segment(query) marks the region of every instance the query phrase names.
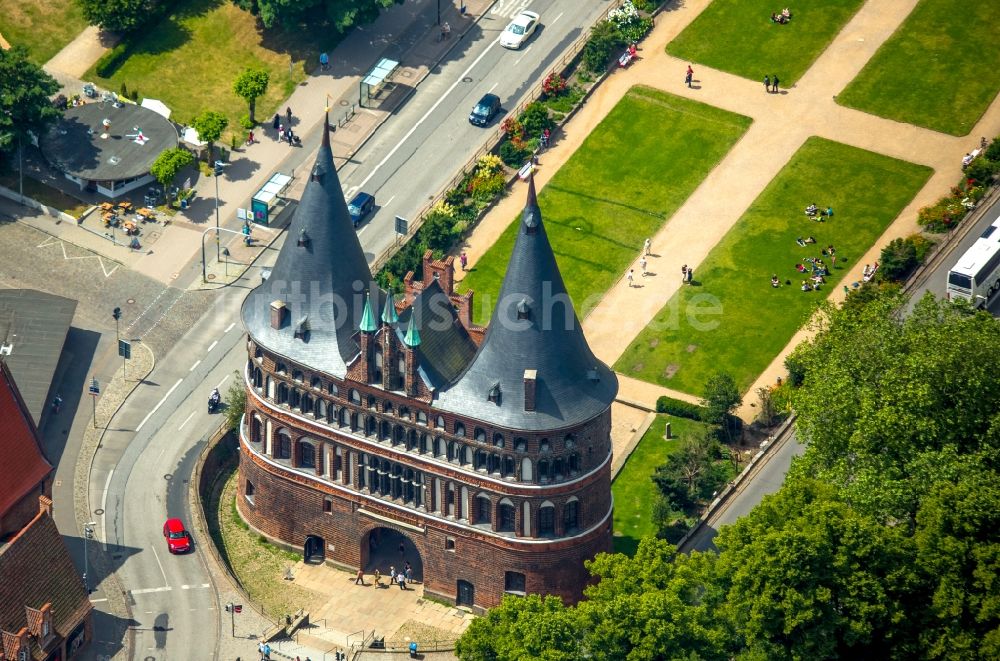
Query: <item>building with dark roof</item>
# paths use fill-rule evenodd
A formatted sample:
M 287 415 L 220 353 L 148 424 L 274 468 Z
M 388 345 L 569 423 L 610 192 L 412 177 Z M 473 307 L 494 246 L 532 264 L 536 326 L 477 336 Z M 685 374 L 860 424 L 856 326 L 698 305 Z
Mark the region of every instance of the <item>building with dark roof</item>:
M 0 458 L 0 542 L 16 534 L 37 514 L 39 496 L 51 497 L 51 476 L 54 470 L 43 454 L 35 425 L 21 397 L 10 370 L 4 362 L 0 359 Z
M 154 181 L 149 169 L 160 153 L 179 144 L 177 128 L 167 119 L 153 110 L 129 103 L 94 102 L 66 109 L 59 121 L 40 139 L 39 146 L 46 161 L 84 189 L 114 198 Z
M 51 516 L 51 500 L 43 496 L 35 500 L 37 513 L 12 540 L 0 546 L 0 661 L 61 661 L 73 658 L 92 636 L 91 612 L 92 606 L 81 578 L 77 573 L 61 536 Z
M 472 323 L 473 293 L 456 294 L 452 257 L 438 262 L 425 255 L 422 281 L 408 275 L 401 299 L 376 287 L 355 233 L 332 159 L 327 133 L 271 276 L 247 296 L 241 314 L 248 334 L 247 407 L 241 431 L 239 510 L 250 525 L 273 540 L 302 550 L 307 559 L 368 571 L 410 566 L 427 593 L 470 607 L 491 607 L 506 593 L 545 593 L 577 601 L 588 578 L 583 561 L 611 548 L 610 409 L 618 388 L 614 373 L 591 353 L 559 272 L 531 183 L 513 252 L 489 328 Z
M 0 361 L 5 361 L 18 385 L 18 389 L 36 426 L 40 424 L 48 402 L 54 376 L 77 305 L 77 301 L 37 290 L 25 289 L 0 289 Z

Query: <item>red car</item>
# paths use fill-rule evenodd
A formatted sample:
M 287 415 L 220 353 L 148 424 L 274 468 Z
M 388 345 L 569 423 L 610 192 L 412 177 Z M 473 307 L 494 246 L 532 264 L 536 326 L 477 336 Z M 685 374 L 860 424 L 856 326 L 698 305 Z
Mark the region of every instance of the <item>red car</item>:
M 163 534 L 167 541 L 169 551 L 173 554 L 178 553 L 184 553 L 190 550 L 192 546 L 190 535 L 185 529 L 181 520 L 177 518 L 171 518 L 166 521 L 163 527 Z

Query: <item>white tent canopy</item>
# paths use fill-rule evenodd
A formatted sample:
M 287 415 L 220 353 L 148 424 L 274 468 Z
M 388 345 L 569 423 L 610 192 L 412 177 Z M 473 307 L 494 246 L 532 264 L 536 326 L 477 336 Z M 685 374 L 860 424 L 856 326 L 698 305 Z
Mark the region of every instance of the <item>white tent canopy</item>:
M 162 102 L 156 99 L 144 98 L 141 105 L 143 107 L 153 111 L 167 119 L 170 119 L 171 110 Z
M 207 142 L 201 140 L 197 131 L 192 127 L 186 127 L 183 132 L 182 139 L 184 142 L 195 147 L 202 147 L 207 145 Z

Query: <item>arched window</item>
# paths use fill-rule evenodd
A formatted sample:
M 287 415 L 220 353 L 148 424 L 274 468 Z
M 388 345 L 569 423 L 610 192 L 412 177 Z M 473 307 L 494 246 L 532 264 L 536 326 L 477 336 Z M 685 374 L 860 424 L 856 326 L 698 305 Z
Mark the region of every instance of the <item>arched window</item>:
M 488 469 L 491 474 L 497 474 L 501 471 L 502 463 L 500 455 L 496 454 L 491 454 L 489 457 L 489 462 Z
M 377 423 L 376 419 L 372 416 L 366 416 L 365 421 L 365 427 L 364 432 L 366 436 L 375 435 L 377 430 Z
M 289 399 L 289 389 L 287 385 L 283 382 L 278 384 L 277 395 L 277 403 L 283 405 L 288 403 Z
M 275 457 L 279 459 L 291 459 L 291 454 L 292 440 L 290 435 L 285 431 L 283 430 L 278 432 Z
M 326 406 L 326 418 L 327 422 L 331 424 L 335 422 L 336 418 L 337 410 L 335 406 L 332 403 Z
M 262 359 L 263 357 L 263 352 L 260 346 L 256 346 L 254 350 L 254 357 L 258 359 Z
M 544 453 L 549 452 L 551 448 L 548 438 L 543 438 L 539 443 L 539 452 Z
M 470 446 L 464 446 L 463 449 L 462 464 L 467 465 L 472 464 L 474 460 L 473 453 L 473 448 Z
M 435 423 L 435 427 L 439 429 L 444 429 L 445 427 L 445 420 L 443 416 L 439 415 L 436 418 Z
M 250 441 L 253 443 L 257 443 L 261 442 L 262 426 L 261 420 L 255 416 L 251 419 L 250 430 Z
M 408 407 L 404 406 L 400 406 L 399 409 L 398 415 L 401 419 L 410 420 L 410 411 Z
M 520 480 L 525 482 L 529 482 L 533 481 L 532 461 L 527 457 L 523 457 L 521 463 L 521 473 Z
M 337 396 L 339 393 L 339 388 L 333 383 L 331 382 L 327 384 L 327 392 L 332 396 Z
M 311 380 L 311 388 L 318 390 L 322 390 L 323 385 L 321 379 L 317 376 L 313 376 Z
M 465 425 L 461 422 L 456 422 L 454 429 L 454 435 L 460 437 L 466 437 L 466 430 Z
M 478 442 L 485 443 L 487 439 L 486 431 L 481 428 L 476 428 L 474 435 L 476 441 Z
M 513 504 L 508 498 L 504 498 L 500 502 L 497 509 L 497 530 L 504 532 L 513 532 L 515 528 L 516 510 Z
M 515 451 L 520 452 L 527 452 L 527 442 L 525 438 L 517 437 L 514 440 L 514 447 Z
M 393 415 L 393 404 L 387 400 L 383 402 L 383 412 L 388 415 Z
M 404 443 L 405 435 L 405 430 L 402 426 L 396 425 L 393 430 L 392 445 L 396 446 Z
M 312 443 L 300 441 L 298 445 L 299 452 L 298 463 L 299 466 L 305 468 L 316 468 L 316 449 Z
M 279 374 L 286 374 L 287 372 L 287 368 L 285 364 L 281 362 L 277 363 L 275 368 L 275 372 Z
M 418 435 L 416 430 L 411 429 L 407 431 L 406 442 L 406 449 L 411 452 L 417 445 Z
M 293 380 L 298 381 L 296 382 L 301 382 L 304 380 L 304 376 L 302 371 L 297 369 L 293 371 Z
M 565 532 L 575 531 L 578 527 L 579 521 L 579 500 L 575 497 L 571 497 L 563 506 L 563 527 Z
M 244 493 L 246 498 L 248 502 L 252 505 L 254 504 L 255 488 L 253 484 L 250 480 L 246 480 L 245 485 L 245 489 Z
M 460 452 L 460 448 L 459 444 L 454 441 L 450 441 L 447 446 L 447 460 L 453 462 L 458 460 Z
M 361 404 L 361 396 L 358 390 L 352 388 L 349 393 L 349 399 L 352 404 L 359 405 Z
M 446 453 L 444 439 L 440 437 L 436 437 L 434 440 L 433 451 L 433 457 L 440 457 Z
M 426 434 L 421 434 L 420 439 L 419 445 L 418 449 L 419 453 L 424 454 L 428 453 L 430 446 L 430 437 Z
M 539 536 L 551 535 L 554 534 L 555 506 L 550 502 L 546 501 L 540 506 L 538 513 L 538 526 Z
M 374 360 L 373 379 L 375 383 L 382 383 L 383 361 L 383 351 L 381 345 L 376 345 L 374 349 Z
M 392 426 L 390 422 L 386 420 L 381 420 L 380 427 L 379 440 L 384 441 L 390 439 L 392 431 Z
M 493 436 L 493 444 L 495 447 L 502 448 L 505 446 L 505 440 L 503 434 L 499 432 L 495 432 Z
M 539 480 L 543 482 L 548 481 L 550 477 L 550 465 L 548 459 L 540 459 L 538 462 L 538 466 Z
M 372 410 L 377 410 L 378 403 L 378 399 L 372 395 L 368 395 L 367 400 L 367 407 Z
M 553 479 L 561 479 L 564 474 L 564 461 L 562 457 L 558 457 L 553 460 L 552 467 L 552 475 Z
M 475 523 L 490 523 L 492 519 L 492 504 L 488 496 L 480 494 L 476 498 L 476 506 Z
M 275 395 L 275 382 L 271 378 L 269 374 L 265 378 L 265 386 L 264 391 L 267 398 L 273 400 Z
M 326 402 L 321 398 L 317 397 L 315 401 L 314 408 L 314 415 L 316 418 L 321 420 L 326 419 Z
M 300 407 L 303 413 L 312 413 L 313 405 L 313 401 L 311 397 L 308 393 L 302 393 L 300 401 Z
M 564 439 L 564 445 L 565 449 L 572 449 L 576 447 L 576 442 L 574 434 L 567 434 Z
M 522 535 L 529 537 L 533 536 L 532 529 L 531 505 L 529 501 L 524 501 L 522 504 Z
M 350 426 L 350 414 L 349 410 L 345 408 L 341 408 L 339 412 L 339 422 L 340 426 L 345 427 Z
M 569 468 L 571 473 L 576 473 L 580 471 L 580 456 L 578 453 L 574 453 L 569 456 Z
M 253 379 L 254 387 L 259 390 L 262 388 L 263 382 L 263 373 L 260 368 L 255 366 L 253 369 Z
M 510 477 L 514 475 L 515 471 L 515 461 L 513 457 L 508 455 L 504 455 L 503 460 L 502 477 Z
M 481 449 L 476 449 L 474 456 L 474 469 L 477 470 L 485 469 L 487 466 L 487 453 Z
M 428 420 L 426 412 L 422 410 L 418 410 L 416 414 L 416 420 L 418 424 L 427 425 Z

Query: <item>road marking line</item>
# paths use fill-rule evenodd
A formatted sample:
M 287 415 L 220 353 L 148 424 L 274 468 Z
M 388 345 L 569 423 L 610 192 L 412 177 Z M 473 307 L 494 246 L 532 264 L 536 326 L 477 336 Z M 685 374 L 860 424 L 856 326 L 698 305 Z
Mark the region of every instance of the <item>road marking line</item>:
M 514 65 L 517 66 L 527 55 L 533 46 L 535 44 L 532 44 L 524 50 L 519 58 L 515 61 Z
M 554 25 L 564 14 L 564 12 L 559 14 L 556 18 L 549 22 L 548 23 L 547 25 L 550 26 Z
M 173 589 L 169 586 L 163 586 L 165 587 L 152 588 L 140 589 L 135 589 L 129 591 L 133 595 L 155 593 L 171 591 Z
M 195 413 L 196 412 L 192 412 L 178 428 L 179 432 L 191 419 Z
M 220 382 L 216 387 L 216 389 L 221 389 L 223 385 L 230 377 L 231 376 L 227 374 Z
M 494 85 L 487 91 L 492 92 L 498 85 L 498 83 L 494 83 Z
M 395 199 L 396 195 L 394 195 L 388 199 L 382 206 L 387 206 Z
M 463 80 L 471 71 L 489 52 L 498 42 L 493 40 L 484 50 L 438 99 L 433 105 L 411 128 L 397 143 L 395 147 L 382 159 L 362 182 L 356 188 L 362 188 L 372 179 L 381 167 L 385 165 L 406 142 L 422 123 L 435 112 L 437 108 L 458 85 L 462 84 Z
M 210 586 L 210 584 L 209 583 L 205 583 L 200 586 L 203 588 L 209 588 Z
M 182 383 L 182 379 L 178 379 L 177 381 L 164 396 L 145 417 L 136 428 L 136 432 L 137 434 L 155 412 L 159 409 L 174 390 Z
M 218 340 L 216 340 L 207 348 L 206 353 L 210 353 L 218 344 Z
M 362 186 L 359 185 L 357 186 L 353 186 L 348 189 L 345 193 L 345 198 L 351 198 L 356 191 Z M 364 181 L 362 184 L 363 185 Z
M 200 364 L 201 360 L 199 359 L 189 368 L 189 372 L 191 372 Z
M 106 525 L 107 515 L 106 502 L 110 484 L 114 472 L 114 468 L 109 472 L 102 495 L 101 504 L 101 509 L 104 513 L 101 518 L 101 536 L 104 549 L 107 552 L 108 545 L 106 531 Z
M 225 329 L 224 333 L 228 333 L 235 325 L 235 322 L 233 322 Z
M 188 585 L 182 585 L 179 587 L 183 590 L 186 590 L 190 588 L 190 586 Z
M 155 550 L 155 547 L 150 547 L 153 553 L 157 563 L 164 578 L 164 582 L 167 583 L 167 578 L 164 571 L 163 566 Z

